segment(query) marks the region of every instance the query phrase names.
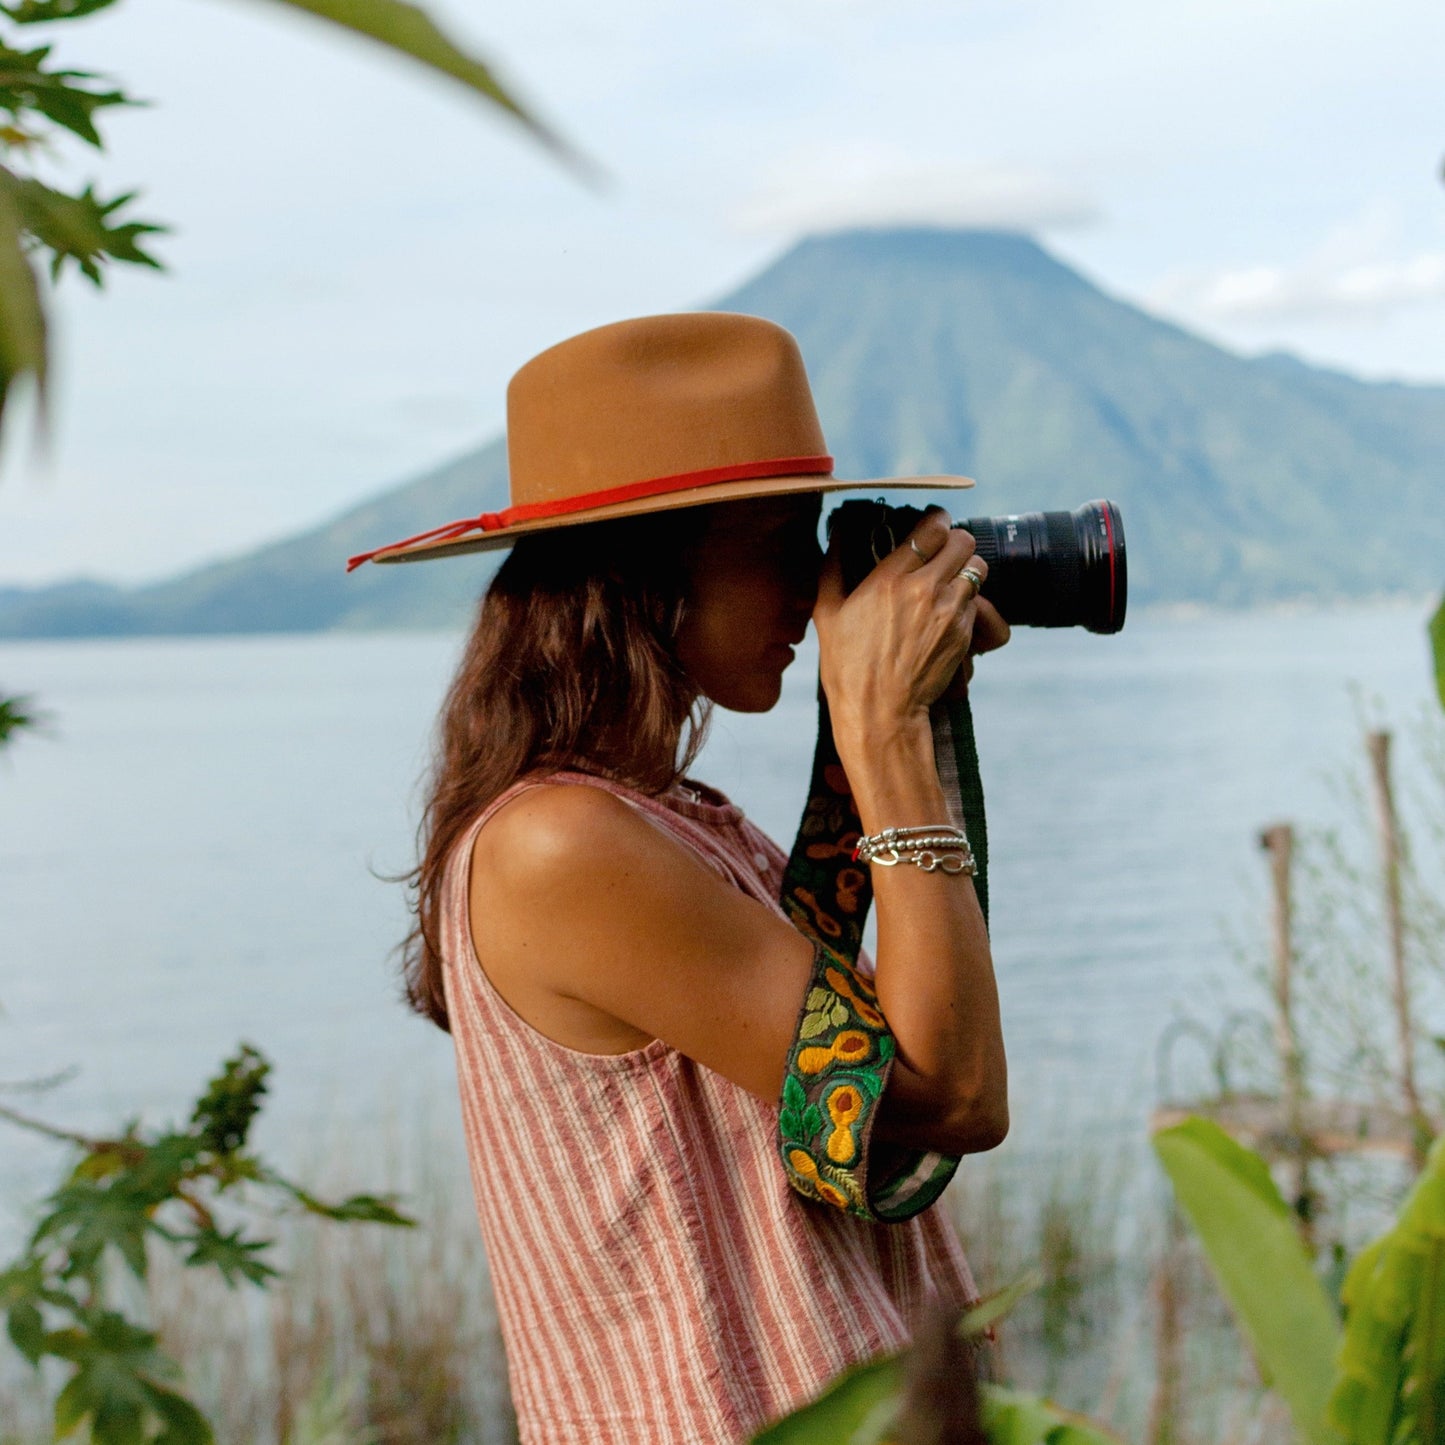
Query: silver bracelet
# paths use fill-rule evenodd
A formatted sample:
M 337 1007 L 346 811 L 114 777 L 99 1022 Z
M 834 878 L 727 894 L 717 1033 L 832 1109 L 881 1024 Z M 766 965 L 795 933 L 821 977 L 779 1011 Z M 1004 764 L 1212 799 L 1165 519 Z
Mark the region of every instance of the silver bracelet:
M 901 862 L 911 863 L 927 872 L 942 871 L 948 874 L 974 876 L 978 870 L 975 858 L 964 831 L 950 825 L 930 825 L 921 827 L 889 828 L 877 834 L 862 836 L 854 852 L 855 860 L 891 868 Z

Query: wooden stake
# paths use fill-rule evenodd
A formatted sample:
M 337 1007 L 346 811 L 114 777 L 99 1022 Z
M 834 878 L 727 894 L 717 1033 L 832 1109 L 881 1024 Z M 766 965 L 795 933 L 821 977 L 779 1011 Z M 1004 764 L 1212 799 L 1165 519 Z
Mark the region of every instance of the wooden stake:
M 1412 1153 L 1417 1170 L 1424 1167 L 1429 1128 L 1421 1106 L 1414 1073 L 1414 1037 L 1405 949 L 1399 832 L 1390 771 L 1391 734 L 1384 731 L 1370 731 L 1365 738 L 1372 771 L 1380 845 L 1388 943 L 1390 956 L 1392 999 L 1396 1021 L 1400 1090 L 1405 1111 L 1414 1124 L 1415 1135 Z
M 1258 840 L 1269 856 L 1273 893 L 1272 934 L 1272 988 L 1274 1000 L 1274 1036 L 1281 1067 L 1284 1115 L 1294 1166 L 1291 1184 L 1295 1208 L 1308 1234 L 1311 1197 L 1309 1174 L 1310 1145 L 1303 1119 L 1303 1063 L 1293 1022 L 1291 991 L 1293 961 L 1292 868 L 1294 833 L 1291 824 L 1279 823 L 1263 829 Z

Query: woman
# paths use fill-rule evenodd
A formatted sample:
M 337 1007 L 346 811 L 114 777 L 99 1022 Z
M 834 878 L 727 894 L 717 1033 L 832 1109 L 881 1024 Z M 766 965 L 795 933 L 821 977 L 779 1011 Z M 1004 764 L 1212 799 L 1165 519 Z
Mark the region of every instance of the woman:
M 508 439 L 513 505 L 368 555 L 389 562 L 513 544 L 486 597 L 445 707 L 406 970 L 411 1002 L 453 1033 L 473 1175 L 524 1442 L 734 1442 L 807 1399 L 843 1367 L 906 1342 L 911 1319 L 930 1298 L 968 1299 L 973 1285 L 951 1227 L 929 1207 L 960 1154 L 995 1147 L 1007 1129 L 1005 1061 L 986 930 L 934 758 L 928 711 L 978 652 L 1004 643 L 1008 628 L 977 592 L 987 567 L 937 508 L 850 595 L 816 543 L 821 492 L 862 485 L 834 479 L 797 349 L 787 332 L 756 318 L 707 314 L 626 321 L 564 342 L 522 368 L 508 390 Z M 811 615 L 837 749 L 871 854 L 901 865 L 874 868 L 879 954 L 873 977 L 790 921 L 779 902 L 786 857 L 718 794 L 684 778 L 712 704 L 750 713 L 771 708 Z M 963 486 L 966 478 L 893 478 L 886 485 Z

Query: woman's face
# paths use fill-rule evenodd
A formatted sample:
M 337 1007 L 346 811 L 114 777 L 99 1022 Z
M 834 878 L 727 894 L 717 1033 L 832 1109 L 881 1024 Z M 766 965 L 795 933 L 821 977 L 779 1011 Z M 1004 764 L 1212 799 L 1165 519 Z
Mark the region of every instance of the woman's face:
M 818 493 L 723 503 L 710 507 L 705 531 L 687 553 L 689 580 L 687 604 L 677 638 L 678 658 L 701 693 L 723 707 L 740 712 L 762 712 L 774 707 L 780 695 L 782 674 L 793 658 L 793 647 L 805 634 L 816 597 L 822 555 L 816 538 L 821 501 Z

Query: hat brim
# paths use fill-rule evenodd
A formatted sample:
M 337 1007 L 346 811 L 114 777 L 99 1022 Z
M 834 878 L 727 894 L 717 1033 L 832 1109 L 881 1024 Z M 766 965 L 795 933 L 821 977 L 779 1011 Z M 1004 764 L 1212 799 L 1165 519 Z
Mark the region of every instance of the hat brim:
M 715 483 L 532 520 L 489 531 L 478 530 L 475 535 L 403 543 L 377 551 L 368 559 L 378 564 L 430 560 L 508 547 L 521 537 L 568 526 L 728 501 L 765 497 L 864 489 L 962 490 L 975 486 L 974 479 L 955 475 L 937 475 L 848 479 L 813 474 L 749 479 Z

